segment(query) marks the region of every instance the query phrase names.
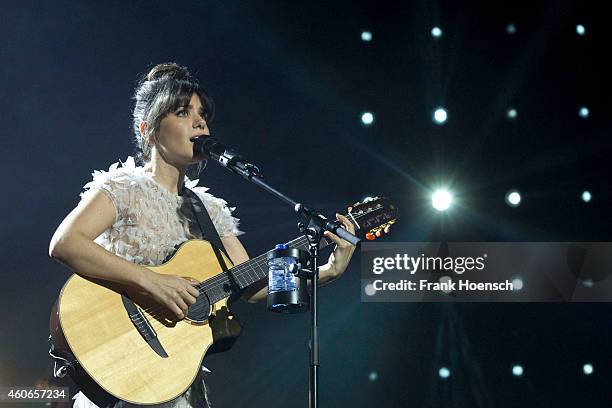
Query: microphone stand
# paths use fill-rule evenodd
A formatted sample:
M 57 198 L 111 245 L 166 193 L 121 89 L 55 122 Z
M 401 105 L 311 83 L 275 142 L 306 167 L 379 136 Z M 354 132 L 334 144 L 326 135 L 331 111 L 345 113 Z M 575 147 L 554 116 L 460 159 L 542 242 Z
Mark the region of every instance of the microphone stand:
M 206 151 L 205 154 L 233 172 L 252 182 L 271 194 L 288 204 L 292 205 L 297 215 L 304 220 L 297 225 L 301 233 L 305 234 L 309 242 L 310 262 L 310 269 L 307 275 L 311 282 L 311 295 L 310 299 L 311 315 L 309 378 L 309 408 L 318 408 L 319 343 L 318 318 L 318 302 L 319 254 L 319 244 L 323 236 L 324 231 L 330 231 L 353 245 L 357 246 L 361 240 L 341 227 L 338 221 L 330 221 L 319 213 L 282 193 L 264 181 L 257 166 L 247 162 L 240 156 L 231 150 L 221 146 L 217 154 L 212 148 L 212 152 L 202 148 L 202 143 L 206 143 L 206 138 L 197 137 L 194 141 L 194 151 L 199 152 Z

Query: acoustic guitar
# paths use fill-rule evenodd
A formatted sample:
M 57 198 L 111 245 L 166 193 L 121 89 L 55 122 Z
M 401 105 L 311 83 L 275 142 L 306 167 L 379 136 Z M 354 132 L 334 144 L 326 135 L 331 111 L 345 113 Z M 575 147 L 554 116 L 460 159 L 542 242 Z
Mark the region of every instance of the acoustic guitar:
M 268 277 L 267 252 L 236 266 L 220 251 L 215 251 L 209 242 L 202 240 L 190 240 L 181 244 L 169 260 L 161 265 L 147 268 L 157 273 L 181 276 L 199 282 L 195 286 L 200 293 L 195 304 L 190 306 L 185 318 L 178 321 L 162 306 L 140 298 L 137 293 L 127 293 L 110 282 L 95 280 L 74 273 L 64 285 L 51 315 L 51 331 L 56 355 L 72 353 L 85 375 L 71 376 L 87 396 L 100 391 L 131 403 L 147 405 L 169 401 L 184 393 L 193 382 L 208 350 L 222 351 L 239 335 L 240 325 L 227 309 L 227 299 L 253 283 Z M 397 208 L 385 198 L 374 198 L 352 205 L 346 215 L 354 225 L 358 234 L 372 240 L 388 230 L 397 218 Z M 306 237 L 300 237 L 289 242 L 289 247 L 307 250 L 308 244 Z M 224 271 L 217 257 L 219 253 L 230 268 Z M 319 245 L 323 247 L 333 243 L 323 239 Z

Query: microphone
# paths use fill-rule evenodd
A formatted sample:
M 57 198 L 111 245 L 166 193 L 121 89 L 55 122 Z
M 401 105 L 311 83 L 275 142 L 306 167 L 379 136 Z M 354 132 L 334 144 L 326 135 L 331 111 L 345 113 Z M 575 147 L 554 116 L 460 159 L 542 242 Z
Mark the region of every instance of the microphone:
M 217 162 L 233 171 L 237 172 L 244 176 L 244 172 L 249 172 L 251 176 L 259 173 L 259 169 L 254 165 L 245 161 L 243 157 L 232 149 L 227 147 L 219 142 L 217 138 L 210 136 L 198 136 L 191 139 L 193 145 L 194 157 L 209 158 L 212 160 Z
M 226 167 L 233 160 L 242 157 L 232 150 L 227 148 L 214 137 L 208 136 L 199 136 L 191 139 L 194 144 L 193 148 L 194 152 L 194 156 L 204 158 L 209 158 L 215 161 L 218 161 Z

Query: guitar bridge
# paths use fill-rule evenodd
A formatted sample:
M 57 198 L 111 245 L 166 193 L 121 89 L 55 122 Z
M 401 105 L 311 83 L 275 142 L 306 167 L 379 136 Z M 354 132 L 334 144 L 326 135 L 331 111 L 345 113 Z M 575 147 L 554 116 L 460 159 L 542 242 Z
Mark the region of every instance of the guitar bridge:
M 159 341 L 157 334 L 147 319 L 134 303 L 127 295 L 123 294 L 122 299 L 123 304 L 131 321 L 136 329 L 147 343 L 160 357 L 165 358 L 169 356 Z

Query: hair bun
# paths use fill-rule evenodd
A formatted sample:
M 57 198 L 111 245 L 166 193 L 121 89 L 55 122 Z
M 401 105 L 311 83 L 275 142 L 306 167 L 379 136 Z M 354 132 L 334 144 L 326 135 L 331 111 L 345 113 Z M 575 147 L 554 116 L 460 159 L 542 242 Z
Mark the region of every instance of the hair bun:
M 179 80 L 184 80 L 191 79 L 191 75 L 188 69 L 175 63 L 161 63 L 153 67 L 149 72 L 146 77 L 146 81 L 152 81 L 164 78 L 169 78 Z

